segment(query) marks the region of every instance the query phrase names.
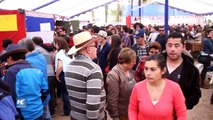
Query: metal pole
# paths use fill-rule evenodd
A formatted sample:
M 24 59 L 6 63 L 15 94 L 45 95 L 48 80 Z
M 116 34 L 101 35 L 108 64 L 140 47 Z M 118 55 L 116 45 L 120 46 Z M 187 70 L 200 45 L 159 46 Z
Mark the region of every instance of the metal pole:
M 164 25 L 165 30 L 165 34 L 168 35 L 168 18 L 169 20 L 168 13 L 168 0 L 165 0 L 165 27 Z
M 132 11 L 133 7 L 133 0 L 131 0 L 131 16 L 133 16 L 133 9 Z
M 139 15 L 140 21 L 141 23 L 141 6 L 140 8 L 141 4 L 141 0 L 138 0 L 139 11 Z

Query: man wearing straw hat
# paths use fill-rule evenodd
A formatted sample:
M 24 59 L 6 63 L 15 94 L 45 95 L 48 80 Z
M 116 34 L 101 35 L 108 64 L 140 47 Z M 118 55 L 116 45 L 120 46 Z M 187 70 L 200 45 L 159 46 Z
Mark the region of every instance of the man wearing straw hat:
M 97 47 L 96 43 L 99 38 L 94 39 L 89 32 L 82 32 L 78 34 L 76 34 L 73 38 L 74 46 L 70 49 L 68 53 L 70 55 L 74 55 L 75 53 L 75 60 L 70 63 L 67 67 L 67 71 L 65 74 L 65 79 L 69 95 L 71 107 L 71 111 L 70 115 L 72 120 L 86 120 L 90 119 L 101 120 L 105 119 L 105 99 L 106 94 L 104 88 L 104 84 L 102 72 L 100 68 L 97 64 L 92 61 L 95 58 L 97 58 Z
M 3 54 L 0 58 L 1 60 L 6 61 L 9 66 L 10 66 L 7 71 L 4 80 L 9 86 L 11 90 L 10 93 L 12 97 L 18 111 L 21 119 L 30 120 L 43 120 L 43 105 L 47 105 L 49 100 L 48 93 L 49 93 L 48 89 L 48 85 L 45 79 L 41 70 L 34 68 L 29 62 L 25 60 L 25 55 L 28 51 L 28 50 L 21 47 L 20 45 L 16 44 L 10 44 L 6 49 L 6 53 Z

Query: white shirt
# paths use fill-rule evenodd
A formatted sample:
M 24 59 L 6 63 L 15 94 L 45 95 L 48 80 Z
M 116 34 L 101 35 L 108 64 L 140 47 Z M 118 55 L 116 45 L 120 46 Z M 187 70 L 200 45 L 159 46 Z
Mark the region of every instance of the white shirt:
M 64 50 L 63 49 L 61 50 L 60 51 L 56 53 L 55 58 L 55 72 L 57 70 L 58 60 L 61 60 L 63 65 L 63 72 L 66 72 L 66 66 L 73 60 L 71 58 L 66 55 Z

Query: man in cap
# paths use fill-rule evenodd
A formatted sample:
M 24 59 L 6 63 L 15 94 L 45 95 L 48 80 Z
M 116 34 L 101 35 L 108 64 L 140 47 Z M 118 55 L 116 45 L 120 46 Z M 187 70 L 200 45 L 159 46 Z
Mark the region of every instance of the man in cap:
M 98 63 L 101 68 L 103 74 L 105 77 L 105 68 L 106 68 L 108 64 L 107 59 L 108 54 L 110 50 L 110 46 L 108 42 L 106 41 L 107 33 L 106 31 L 100 30 L 98 33 L 99 37 L 100 35 L 99 43 L 100 43 L 98 47 L 98 53 L 97 55 L 98 59 Z
M 102 72 L 99 66 L 91 60 L 97 58 L 97 49 L 96 42 L 98 38 L 94 39 L 89 32 L 85 31 L 75 35 L 73 38 L 74 46 L 69 50 L 68 55 L 72 55 L 76 53 L 75 60 L 70 63 L 67 67 L 67 72 L 65 72 L 65 79 L 69 95 L 71 106 L 71 119 L 74 120 L 86 120 L 90 119 L 101 120 L 105 119 L 105 104 L 106 94 L 104 88 L 104 84 Z
M 135 70 L 136 68 L 138 63 L 141 59 L 142 58 L 145 56 L 147 56 L 148 45 L 146 44 L 145 37 L 146 37 L 143 29 L 139 29 L 141 30 L 136 31 L 134 37 L 136 40 L 136 44 L 133 45 L 132 48 L 136 53 L 137 57 L 136 65 L 132 68 Z
M 0 57 L 2 60 L 6 60 L 7 64 L 10 66 L 7 71 L 5 77 L 4 81 L 8 84 L 11 89 L 10 93 L 12 97 L 18 111 L 22 119 L 30 119 L 43 120 L 43 105 L 47 105 L 48 101 L 49 101 L 48 94 L 48 86 L 46 81 L 41 70 L 34 68 L 29 62 L 25 60 L 25 54 L 28 52 L 27 49 L 22 48 L 21 46 L 16 44 L 11 44 L 13 45 L 9 45 L 6 49 L 6 53 L 5 53 Z

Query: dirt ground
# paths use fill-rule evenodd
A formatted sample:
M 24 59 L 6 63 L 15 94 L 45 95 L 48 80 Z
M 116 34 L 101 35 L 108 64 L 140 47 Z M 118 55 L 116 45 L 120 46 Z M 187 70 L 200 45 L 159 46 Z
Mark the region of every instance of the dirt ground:
M 198 105 L 195 106 L 192 110 L 188 110 L 187 112 L 188 120 L 213 120 L 213 105 L 210 104 L 210 99 L 213 92 L 213 88 L 209 89 L 201 89 L 202 91 L 202 96 L 198 104 Z M 60 116 L 60 115 L 62 112 L 62 105 L 61 100 L 58 99 L 58 108 L 56 114 L 56 116 L 52 119 L 55 120 L 70 120 L 70 117 L 68 116 Z

